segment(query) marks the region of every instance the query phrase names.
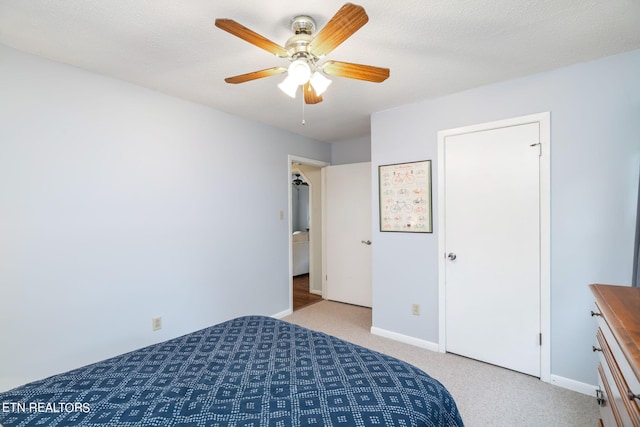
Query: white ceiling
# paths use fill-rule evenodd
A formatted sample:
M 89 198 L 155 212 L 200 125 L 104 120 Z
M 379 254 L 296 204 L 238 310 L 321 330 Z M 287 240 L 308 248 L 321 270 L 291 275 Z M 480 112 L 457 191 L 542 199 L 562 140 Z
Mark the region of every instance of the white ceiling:
M 290 19 L 299 14 L 312 15 L 320 29 L 342 5 L 344 0 L 271 1 L 223 0 L 0 0 L 0 43 L 101 74 L 113 77 L 323 141 L 334 142 L 368 135 L 370 113 L 487 84 L 640 48 L 640 0 L 410 0 L 393 2 L 389 0 L 355 0 L 367 10 L 370 21 L 326 58 L 391 68 L 391 78 L 380 84 L 335 77 L 321 104 L 304 106 L 306 125 L 301 124 L 303 110 L 300 95 L 294 101 L 276 88 L 284 74 L 236 85 L 224 83 L 223 78 L 289 63 L 213 26 L 215 18 L 230 18 L 283 46 L 290 34 Z

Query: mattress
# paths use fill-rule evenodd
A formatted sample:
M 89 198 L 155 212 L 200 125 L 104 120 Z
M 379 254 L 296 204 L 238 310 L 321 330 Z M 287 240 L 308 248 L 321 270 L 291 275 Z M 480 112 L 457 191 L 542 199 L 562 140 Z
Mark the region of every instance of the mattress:
M 0 422 L 4 427 L 41 426 L 173 426 L 180 427 L 273 426 L 462 426 L 463 422 L 451 395 L 441 383 L 410 364 L 323 333 L 269 317 L 247 316 L 235 319 L 158 344 L 153 345 L 100 362 L 34 382 L 0 394 Z

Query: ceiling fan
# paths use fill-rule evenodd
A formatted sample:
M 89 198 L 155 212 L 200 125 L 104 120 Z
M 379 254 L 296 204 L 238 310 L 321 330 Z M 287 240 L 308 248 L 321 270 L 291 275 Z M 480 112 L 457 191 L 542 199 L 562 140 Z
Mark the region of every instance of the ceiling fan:
M 387 79 L 390 73 L 390 69 L 358 64 L 322 59 L 369 21 L 368 17 L 363 7 L 347 2 L 314 37 L 316 26 L 315 21 L 310 17 L 303 14 L 292 19 L 291 29 L 295 34 L 289 38 L 283 47 L 231 19 L 216 19 L 215 25 L 219 28 L 279 57 L 288 59 L 291 64 L 287 67 L 279 66 L 226 78 L 227 83 L 235 84 L 242 83 L 287 72 L 287 78 L 277 86 L 294 99 L 299 86 L 303 86 L 304 100 L 306 104 L 316 104 L 322 101 L 322 95 L 331 82 L 323 74 L 379 83 Z

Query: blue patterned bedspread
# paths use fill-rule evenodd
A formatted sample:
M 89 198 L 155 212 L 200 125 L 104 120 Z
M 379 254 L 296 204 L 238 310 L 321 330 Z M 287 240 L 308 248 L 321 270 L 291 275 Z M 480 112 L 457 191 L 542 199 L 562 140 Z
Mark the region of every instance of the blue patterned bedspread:
M 328 335 L 268 317 L 249 316 L 235 319 L 193 333 L 23 386 L 0 394 L 0 423 L 6 427 L 23 426 L 164 426 L 188 427 L 261 426 L 268 427 L 313 426 L 463 426 L 454 399 L 440 383 L 412 365 Z

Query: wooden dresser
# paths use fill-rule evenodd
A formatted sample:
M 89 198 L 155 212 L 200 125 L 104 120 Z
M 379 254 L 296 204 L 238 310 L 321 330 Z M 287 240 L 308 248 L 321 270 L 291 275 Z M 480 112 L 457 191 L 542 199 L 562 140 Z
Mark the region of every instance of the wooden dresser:
M 640 288 L 595 284 L 589 286 L 595 298 L 595 307 L 591 314 L 597 318 L 598 328 L 596 335 L 596 343 L 593 347 L 593 351 L 599 354 L 599 388 L 596 395 L 600 406 L 601 426 L 640 426 Z

